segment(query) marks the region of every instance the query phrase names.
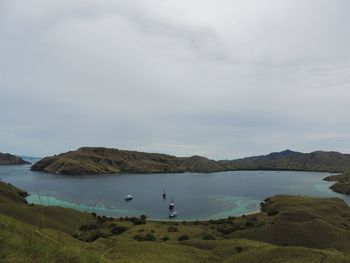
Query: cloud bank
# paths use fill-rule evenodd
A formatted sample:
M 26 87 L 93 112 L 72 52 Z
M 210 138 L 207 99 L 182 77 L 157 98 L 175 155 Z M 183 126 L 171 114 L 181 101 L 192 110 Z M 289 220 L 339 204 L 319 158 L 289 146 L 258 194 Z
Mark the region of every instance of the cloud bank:
M 103 146 L 174 154 L 182 156 L 200 154 L 216 159 L 234 158 L 290 148 L 302 151 L 311 151 L 320 149 L 350 152 L 350 122 L 348 117 L 350 96 L 350 2 L 346 0 L 251 0 L 247 1 L 229 0 L 180 0 L 176 1 L 164 0 L 94 0 L 27 1 L 13 0 L 1 0 L 0 8 L 0 151 L 43 156 L 73 149 L 82 146 Z

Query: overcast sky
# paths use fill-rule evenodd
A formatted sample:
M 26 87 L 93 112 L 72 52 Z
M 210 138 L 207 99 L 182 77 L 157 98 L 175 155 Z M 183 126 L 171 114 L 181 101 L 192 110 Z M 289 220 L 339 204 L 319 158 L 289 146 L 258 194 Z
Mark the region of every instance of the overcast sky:
M 182 156 L 197 154 L 216 159 L 228 159 L 289 149 L 302 151 L 325 150 L 350 151 L 350 0 L 120 0 L 30 0 L 0 0 L 0 152 L 44 156 L 75 149 L 81 146 L 104 146 L 125 149 L 167 153 Z

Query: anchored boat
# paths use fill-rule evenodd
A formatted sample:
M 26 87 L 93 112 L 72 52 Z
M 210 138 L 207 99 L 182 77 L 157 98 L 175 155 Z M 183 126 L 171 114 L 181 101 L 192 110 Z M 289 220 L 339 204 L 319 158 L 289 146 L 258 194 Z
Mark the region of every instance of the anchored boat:
M 163 199 L 166 199 L 166 194 L 165 190 L 163 190 L 163 194 L 162 195 Z
M 133 196 L 129 194 L 128 194 L 124 196 L 125 201 L 131 201 L 133 198 Z
M 177 217 L 177 214 L 179 214 L 175 211 L 169 213 L 169 218 L 173 218 Z
M 169 204 L 169 210 L 173 210 L 175 206 L 175 204 L 172 198 L 171 201 Z

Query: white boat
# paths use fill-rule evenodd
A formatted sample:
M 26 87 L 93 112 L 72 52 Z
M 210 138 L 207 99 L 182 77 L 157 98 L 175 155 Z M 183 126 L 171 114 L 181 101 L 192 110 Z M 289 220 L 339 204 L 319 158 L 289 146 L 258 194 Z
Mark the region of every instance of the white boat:
M 173 218 L 177 217 L 177 214 L 179 214 L 175 211 L 169 213 L 169 218 Z
M 128 194 L 124 196 L 125 201 L 129 201 L 133 199 L 133 196 L 129 194 Z
M 171 201 L 169 204 L 169 210 L 173 210 L 175 206 L 175 204 L 172 198 Z

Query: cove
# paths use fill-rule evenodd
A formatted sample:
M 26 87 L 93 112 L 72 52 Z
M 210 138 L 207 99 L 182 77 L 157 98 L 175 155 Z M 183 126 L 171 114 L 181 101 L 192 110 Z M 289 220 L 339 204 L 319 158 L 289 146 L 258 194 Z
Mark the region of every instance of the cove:
M 321 179 L 331 174 L 314 172 L 272 171 L 236 171 L 205 174 L 191 173 L 169 174 L 127 174 L 80 176 L 54 175 L 29 171 L 29 165 L 21 166 L 0 166 L 0 178 L 4 181 L 30 192 L 27 202 L 36 204 L 61 206 L 115 217 L 136 216 L 144 214 L 153 219 L 168 219 L 168 205 L 171 198 L 175 200 L 175 209 L 178 213 L 178 220 L 200 220 L 215 219 L 251 213 L 258 210 L 260 202 L 270 196 L 280 194 L 303 195 L 322 197 L 340 197 L 349 204 L 350 198 L 336 193 L 328 188 L 333 182 L 326 182 Z M 125 203 L 124 194 L 133 194 L 134 200 Z M 164 188 L 168 196 L 166 200 L 161 197 Z

